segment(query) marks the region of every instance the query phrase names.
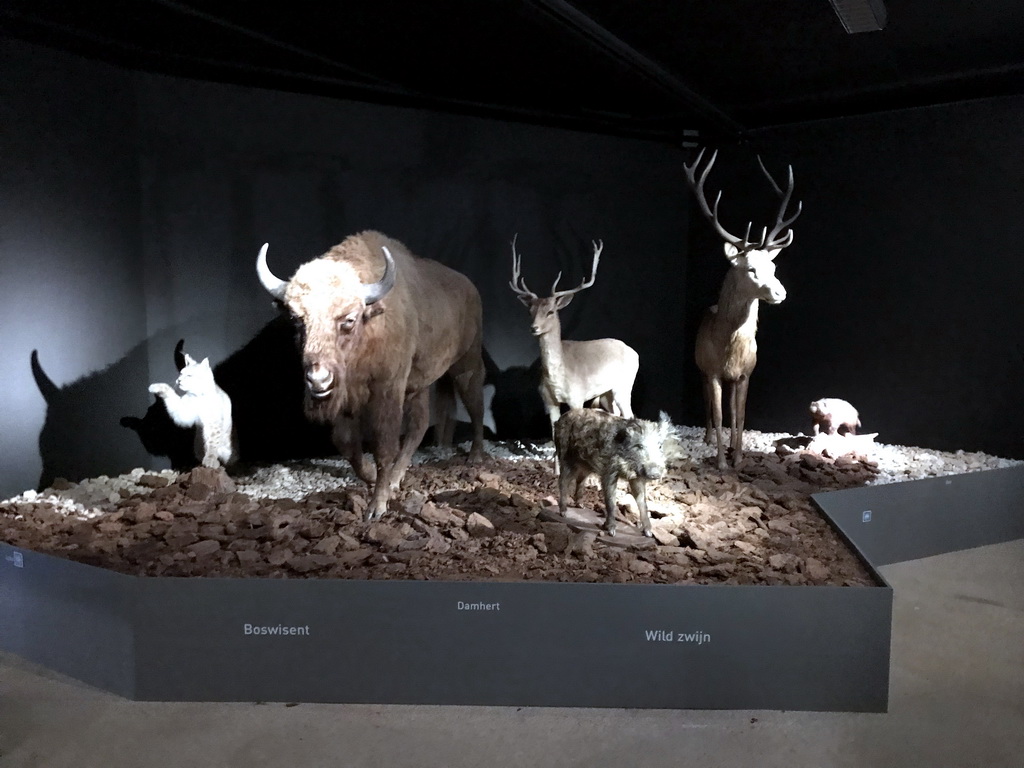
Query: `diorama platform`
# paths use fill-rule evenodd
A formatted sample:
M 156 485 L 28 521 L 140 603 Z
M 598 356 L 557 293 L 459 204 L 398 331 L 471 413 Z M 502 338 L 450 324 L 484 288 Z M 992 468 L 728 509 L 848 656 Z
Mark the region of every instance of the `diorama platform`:
M 120 695 L 141 700 L 280 701 L 883 711 L 887 708 L 892 591 L 871 566 L 1024 537 L 1024 465 L 1010 468 L 815 495 L 819 508 L 868 564 L 878 586 L 740 586 L 143 577 L 121 574 L 0 543 L 0 648 Z

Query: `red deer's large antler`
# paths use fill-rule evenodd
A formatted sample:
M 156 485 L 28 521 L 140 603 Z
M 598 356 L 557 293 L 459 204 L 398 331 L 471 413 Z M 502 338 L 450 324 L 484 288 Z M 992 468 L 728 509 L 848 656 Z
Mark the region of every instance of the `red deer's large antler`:
M 704 157 L 705 149 L 701 150 L 692 165 L 684 167 L 688 182 L 704 215 L 709 219 L 721 237 L 736 247 L 740 254 L 755 250 L 783 249 L 792 243 L 794 233 L 789 228 L 802 211 L 802 202 L 798 202 L 796 211 L 789 219 L 784 218 L 794 189 L 794 178 L 791 164 L 788 170 L 788 184 L 785 193 L 781 190 L 758 157 L 759 165 L 775 191 L 782 199 L 775 225 L 770 231 L 765 227 L 759 240 L 750 241 L 752 222 L 748 222 L 746 233 L 742 239 L 728 232 L 721 224 L 718 218 L 718 208 L 722 194 L 721 189 L 717 194 L 713 208 L 708 205 L 704 190 L 704 184 L 717 157 L 717 150 L 713 152 L 698 179 L 695 172 Z M 784 236 L 778 237 L 783 230 L 787 230 Z

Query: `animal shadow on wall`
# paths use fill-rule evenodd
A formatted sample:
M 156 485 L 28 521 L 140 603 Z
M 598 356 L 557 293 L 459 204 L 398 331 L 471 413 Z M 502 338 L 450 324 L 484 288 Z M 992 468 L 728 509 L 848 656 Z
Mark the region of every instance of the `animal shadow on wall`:
M 328 427 L 308 422 L 303 411 L 304 390 L 301 358 L 295 343 L 294 328 L 286 317 L 276 317 L 264 326 L 251 341 L 214 367 L 215 382 L 231 399 L 240 462 L 273 462 L 334 455 L 336 451 L 331 442 Z M 172 422 L 161 400 L 157 398 L 142 418 L 127 416 L 121 419 L 121 425 L 135 431 L 148 452 L 157 456 L 167 456 L 175 469 L 188 469 L 198 464 L 193 451 L 193 430 L 179 427 Z M 180 342 L 175 351 L 175 365 L 181 369 Z
M 146 454 L 139 446 L 122 438 L 122 432 L 117 426 L 117 415 L 133 405 L 145 402 L 147 359 L 147 345 L 143 343 L 135 346 L 123 357 L 106 368 L 59 387 L 45 371 L 37 350 L 33 350 L 30 356 L 31 371 L 36 384 L 46 403 L 46 415 L 38 440 L 42 469 L 38 483 L 40 489 L 50 486 L 57 477 L 75 481 L 88 477 L 127 471 L 145 461 Z M 191 437 L 188 450 L 191 455 Z

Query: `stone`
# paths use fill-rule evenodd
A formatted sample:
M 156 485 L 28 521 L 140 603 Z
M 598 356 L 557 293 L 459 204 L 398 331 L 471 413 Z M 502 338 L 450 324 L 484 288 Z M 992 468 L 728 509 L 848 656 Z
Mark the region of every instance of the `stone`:
M 200 484 L 207 486 L 215 493 L 234 493 L 237 489 L 235 482 L 226 472 L 223 468 L 214 468 L 199 466 L 191 470 L 187 477 L 189 483 L 193 485 Z
M 210 497 L 213 492 L 213 488 L 205 483 L 195 482 L 189 484 L 185 492 L 185 496 L 190 499 L 198 501 L 202 501 Z
M 589 531 L 573 532 L 569 537 L 564 552 L 565 557 L 575 554 L 585 557 L 594 557 L 593 545 L 597 537 L 596 533 Z
M 466 528 L 471 536 L 478 537 L 487 537 L 495 535 L 496 532 L 493 524 L 489 519 L 478 513 L 474 512 L 468 516 L 466 523 Z
M 165 477 L 159 475 L 149 474 L 144 474 L 136 481 L 139 486 L 152 489 L 168 487 L 170 481 Z
M 630 562 L 628 567 L 631 572 L 638 575 L 648 575 L 652 573 L 656 570 L 656 566 L 653 564 L 644 560 L 635 559 Z
M 483 484 L 489 486 L 496 486 L 504 479 L 503 476 L 493 472 L 484 470 L 486 471 L 480 471 L 477 475 L 477 480 Z
M 400 507 L 401 513 L 411 517 L 419 516 L 424 506 L 427 499 L 426 495 L 420 492 L 414 492 L 408 494 L 406 498 L 401 502 Z
M 667 546 L 677 547 L 681 544 L 679 538 L 660 526 L 652 526 L 653 537 L 659 544 Z
M 798 534 L 798 530 L 783 520 L 777 519 L 768 520 L 768 528 L 775 531 L 789 535 L 794 536 Z
M 440 526 L 464 526 L 464 521 L 460 517 L 456 515 L 448 508 L 438 506 L 431 502 L 424 503 L 419 513 L 420 518 L 429 523 Z
M 406 537 L 400 530 L 392 527 L 387 523 L 378 521 L 369 525 L 363 535 L 365 540 L 379 545 L 384 549 L 397 548 Z
M 333 535 L 321 539 L 313 548 L 313 552 L 332 556 L 341 545 L 342 541 L 339 536 Z
M 829 576 L 829 571 L 822 562 L 815 558 L 811 557 L 806 559 L 804 562 L 803 572 L 813 581 L 818 582 L 827 580 Z
M 218 552 L 221 548 L 220 542 L 214 539 L 203 539 L 187 547 L 186 551 L 198 557 L 205 557 Z
M 689 579 L 693 569 L 688 567 L 676 564 L 663 564 L 658 570 L 666 577 L 673 581 L 683 581 Z

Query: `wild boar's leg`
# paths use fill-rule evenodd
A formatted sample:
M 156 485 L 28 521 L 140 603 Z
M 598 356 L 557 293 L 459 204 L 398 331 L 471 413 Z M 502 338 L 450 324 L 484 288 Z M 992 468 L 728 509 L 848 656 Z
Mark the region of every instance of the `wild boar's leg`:
M 559 481 L 559 513 L 565 515 L 567 508 L 567 501 L 569 493 L 569 487 L 574 478 L 565 461 L 563 456 L 560 462 Z
M 616 500 L 615 500 L 618 476 L 614 473 L 609 473 L 601 476 L 601 484 L 603 492 L 606 510 L 606 514 L 605 529 L 610 536 L 614 536 L 616 531 L 616 521 L 615 516 L 617 509 Z
M 630 492 L 634 497 L 640 512 L 643 535 L 649 537 L 653 536 L 652 527 L 646 500 L 646 485 L 643 479 L 635 478 L 629 481 Z
M 417 393 L 406 397 L 405 404 L 407 419 L 407 423 L 405 435 L 401 445 L 401 450 L 395 465 L 391 481 L 391 490 L 395 492 L 399 488 L 409 465 L 413 454 L 419 446 L 429 425 L 430 390 L 427 388 Z

